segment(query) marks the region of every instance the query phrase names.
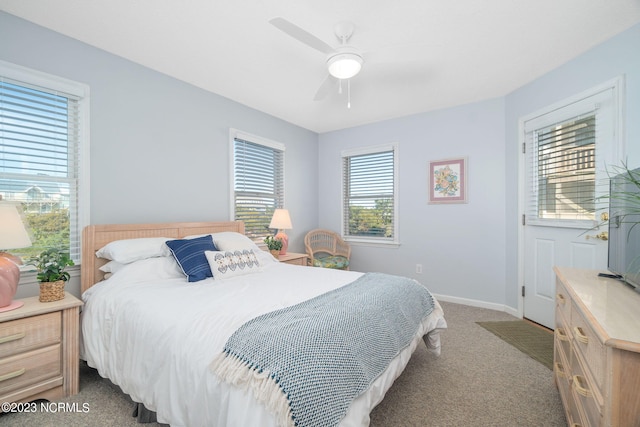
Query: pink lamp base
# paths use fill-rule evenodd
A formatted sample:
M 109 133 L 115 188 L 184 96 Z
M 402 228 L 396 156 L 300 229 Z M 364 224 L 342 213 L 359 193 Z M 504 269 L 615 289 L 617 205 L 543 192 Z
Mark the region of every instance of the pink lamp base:
M 279 230 L 277 234 L 273 237 L 276 239 L 282 241 L 283 245 L 280 252 L 280 255 L 286 255 L 288 247 L 288 237 L 283 230 Z
M 21 307 L 25 304 L 24 303 L 23 301 L 12 301 L 9 305 L 4 307 L 0 307 L 0 313 L 3 312 L 10 311 Z

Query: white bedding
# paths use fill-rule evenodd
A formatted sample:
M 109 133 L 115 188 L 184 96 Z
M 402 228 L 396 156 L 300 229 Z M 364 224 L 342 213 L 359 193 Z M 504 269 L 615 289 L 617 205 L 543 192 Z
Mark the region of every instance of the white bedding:
M 229 336 L 240 326 L 256 316 L 300 302 L 351 282 L 363 273 L 295 266 L 274 262 L 269 258 L 261 258 L 264 266 L 261 272 L 220 280 L 209 279 L 189 284 L 169 256 L 136 262 L 120 270 L 109 279 L 92 286 L 83 295 L 81 356 L 104 377 L 116 384 L 134 400 L 157 412 L 158 421 L 176 426 L 255 426 L 276 427 L 275 418 L 252 398 L 251 392 L 221 383 L 209 369 L 209 364 L 222 350 Z M 428 332 L 427 345 L 437 355 L 440 351 L 439 330 L 446 327 L 441 307 L 436 300 L 436 308 L 423 322 L 412 343 L 395 358 L 387 369 L 372 385 L 368 391 L 355 399 L 340 426 L 365 426 L 369 424 L 369 413 L 382 399 L 387 390 L 404 369 L 417 345 Z

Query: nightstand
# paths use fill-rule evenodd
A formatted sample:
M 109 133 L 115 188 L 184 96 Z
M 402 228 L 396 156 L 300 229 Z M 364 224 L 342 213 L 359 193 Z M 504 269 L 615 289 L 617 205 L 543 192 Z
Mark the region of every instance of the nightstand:
M 20 308 L 0 314 L 0 402 L 27 402 L 43 398 L 51 401 L 79 393 L 79 313 L 82 302 L 67 292 L 65 298 L 59 301 L 40 303 L 37 296 L 23 299 L 24 305 Z
M 306 253 L 297 253 L 287 252 L 287 255 L 279 255 L 279 261 L 285 263 L 295 265 L 307 266 L 307 261 L 308 257 Z

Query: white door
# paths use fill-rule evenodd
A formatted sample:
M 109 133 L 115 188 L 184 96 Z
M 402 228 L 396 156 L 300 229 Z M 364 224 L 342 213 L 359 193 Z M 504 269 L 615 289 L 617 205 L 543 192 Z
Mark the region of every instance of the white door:
M 542 112 L 521 120 L 523 148 L 521 199 L 523 203 L 521 211 L 522 218 L 520 268 L 524 317 L 550 328 L 555 325 L 555 281 L 554 266 L 585 268 L 606 271 L 608 247 L 606 237 L 608 226 L 602 220 L 606 218 L 608 202 L 608 170 L 619 164 L 620 152 L 617 135 L 618 123 L 618 90 L 620 86 L 616 80 Z

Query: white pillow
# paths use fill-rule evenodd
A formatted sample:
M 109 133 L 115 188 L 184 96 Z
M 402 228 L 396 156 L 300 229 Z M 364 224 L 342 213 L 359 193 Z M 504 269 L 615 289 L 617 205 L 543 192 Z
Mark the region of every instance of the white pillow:
M 170 238 L 160 237 L 155 238 L 143 238 L 119 240 L 111 242 L 96 252 L 96 256 L 118 262 L 122 264 L 127 264 L 136 261 L 149 258 L 170 256 L 171 252 L 165 243 Z
M 109 261 L 109 262 L 99 268 L 99 270 L 100 270 L 106 273 L 113 273 L 123 268 L 126 264 L 124 264 L 114 261 Z
M 226 232 L 211 233 L 215 246 L 219 251 L 250 250 L 254 251 L 260 263 L 263 265 L 271 263 L 277 263 L 278 261 L 272 257 L 270 253 L 259 248 L 256 243 L 246 236 L 237 232 L 228 231 Z M 188 239 L 205 236 L 201 234 L 202 235 L 192 235 L 184 238 Z
M 179 278 L 185 278 L 183 273 L 178 264 L 171 255 L 166 257 L 154 257 L 136 261 L 122 266 L 117 272 L 113 272 L 111 278 L 115 280 L 123 280 L 127 282 L 133 282 L 168 279 Z
M 223 232 L 186 236 L 185 239 L 189 239 L 196 238 L 208 235 L 211 235 L 215 245 L 221 251 L 226 251 L 240 249 L 259 250 L 258 246 L 250 239 L 246 236 L 240 233 L 229 231 Z
M 227 278 L 261 271 L 260 263 L 256 254 L 253 250 L 243 249 L 244 250 L 226 251 L 204 251 L 215 280 L 219 280 Z
M 219 251 L 224 251 L 243 250 L 243 249 L 259 251 L 260 250 L 254 242 L 245 235 L 235 232 L 220 232 L 218 233 L 213 233 L 212 235 L 214 243 Z

